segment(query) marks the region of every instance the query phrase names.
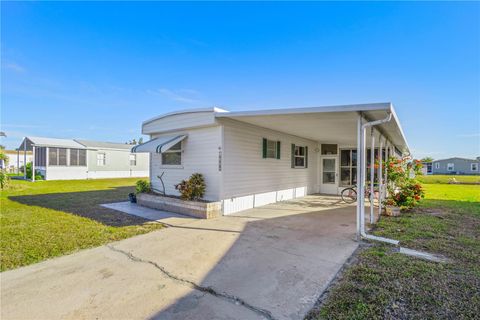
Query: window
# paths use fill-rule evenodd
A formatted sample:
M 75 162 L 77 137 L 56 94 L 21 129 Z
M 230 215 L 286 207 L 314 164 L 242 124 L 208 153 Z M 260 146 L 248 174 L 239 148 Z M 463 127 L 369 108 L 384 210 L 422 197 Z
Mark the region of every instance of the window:
M 308 166 L 308 147 L 304 146 L 297 146 L 293 144 L 292 145 L 292 168 L 307 168 Z
M 105 166 L 106 164 L 106 154 L 104 153 L 97 153 L 97 166 Z
M 454 171 L 454 163 L 448 163 L 447 166 L 447 171 Z
M 321 154 L 324 155 L 336 155 L 337 153 L 337 144 L 321 144 Z
M 431 174 L 432 172 L 432 165 L 431 163 L 427 163 L 426 166 L 426 170 L 427 174 Z
M 357 164 L 357 149 L 342 149 L 340 152 L 340 186 L 351 186 L 356 184 L 357 172 L 356 166 Z
M 67 164 L 67 149 L 63 148 L 49 148 L 49 152 L 48 156 L 49 162 L 49 166 L 66 166 Z
M 36 147 L 35 152 L 35 165 L 41 167 L 42 167 L 46 165 L 46 147 Z
M 85 150 L 77 149 L 70 149 L 70 166 L 85 166 L 86 164 L 86 152 Z
M 59 148 L 58 151 L 58 165 L 61 166 L 66 166 L 67 164 L 67 149 L 63 148 Z
M 165 165 L 181 165 L 182 147 L 182 142 L 179 142 L 173 146 L 168 150 L 162 153 L 162 164 Z
M 70 149 L 70 166 L 77 166 L 78 164 L 78 149 Z
M 471 163 L 471 171 L 478 171 L 478 165 L 480 164 L 476 163 Z
M 86 166 L 86 150 L 81 150 L 80 148 L 79 153 L 79 158 L 78 165 L 81 166 Z
M 280 141 L 269 140 L 264 138 L 263 139 L 263 147 L 262 154 L 263 158 L 280 159 Z
M 134 154 L 130 154 L 129 157 L 130 166 L 136 166 L 136 155 Z
M 48 164 L 51 166 L 57 166 L 58 164 L 58 149 L 56 148 L 49 148 L 48 157 Z
M 440 163 L 438 162 L 436 163 L 435 164 L 435 169 L 440 169 Z

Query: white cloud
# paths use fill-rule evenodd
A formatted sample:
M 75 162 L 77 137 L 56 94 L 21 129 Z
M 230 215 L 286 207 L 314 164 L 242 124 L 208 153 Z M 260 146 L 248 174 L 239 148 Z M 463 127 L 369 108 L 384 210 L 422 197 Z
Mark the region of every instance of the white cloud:
M 8 63 L 6 63 L 2 66 L 6 69 L 11 70 L 18 73 L 23 73 L 27 70 L 24 67 L 12 62 Z
M 480 137 L 480 132 L 476 132 L 478 133 L 461 134 L 458 134 L 457 137 L 464 138 L 471 138 Z
M 194 103 L 199 102 L 199 100 L 191 96 L 193 95 L 197 95 L 198 93 L 197 91 L 189 89 L 183 89 L 175 91 L 165 88 L 158 88 L 160 89 L 152 90 L 148 90 L 147 92 L 151 94 L 161 95 L 162 96 L 173 101 L 175 101 L 185 103 Z

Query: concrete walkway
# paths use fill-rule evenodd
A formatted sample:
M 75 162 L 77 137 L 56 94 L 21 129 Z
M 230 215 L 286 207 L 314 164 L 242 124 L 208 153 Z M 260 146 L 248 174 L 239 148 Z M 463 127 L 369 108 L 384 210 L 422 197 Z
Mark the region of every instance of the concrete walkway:
M 175 226 L 107 245 L 7 272 L 1 273 L 1 319 L 246 319 L 302 319 L 344 263 L 357 247 L 357 243 L 353 241 L 355 229 L 355 207 L 341 205 L 336 197 L 309 196 L 302 199 L 252 209 L 236 215 L 207 220 L 180 218 Z

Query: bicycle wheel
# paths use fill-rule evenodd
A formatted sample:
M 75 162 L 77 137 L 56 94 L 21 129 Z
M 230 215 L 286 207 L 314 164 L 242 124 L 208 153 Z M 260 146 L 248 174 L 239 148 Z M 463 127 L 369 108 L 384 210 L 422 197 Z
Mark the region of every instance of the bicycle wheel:
M 346 203 L 354 203 L 356 200 L 357 202 L 357 193 L 355 189 L 351 188 L 344 188 L 346 189 L 342 190 L 341 195 L 342 200 Z

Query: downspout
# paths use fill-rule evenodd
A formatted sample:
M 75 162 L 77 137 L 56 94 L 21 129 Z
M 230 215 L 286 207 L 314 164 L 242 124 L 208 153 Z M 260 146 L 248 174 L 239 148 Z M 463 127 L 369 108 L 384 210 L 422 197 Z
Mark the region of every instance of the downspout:
M 357 182 L 358 186 L 359 203 L 357 205 L 359 209 L 360 219 L 359 226 L 360 224 L 360 233 L 361 237 L 372 240 L 389 243 L 389 244 L 398 245 L 400 241 L 396 240 L 372 235 L 366 233 L 365 228 L 365 189 L 366 177 L 365 173 L 366 169 L 366 154 L 365 150 L 366 144 L 366 128 L 376 126 L 390 121 L 392 117 L 392 113 L 389 113 L 386 119 L 379 120 L 373 121 L 362 124 L 360 132 L 361 136 L 359 148 L 357 155 L 361 157 L 360 177 L 360 181 Z

